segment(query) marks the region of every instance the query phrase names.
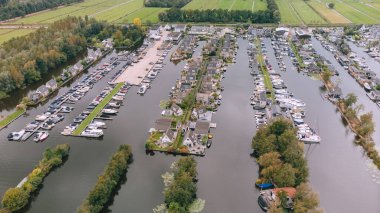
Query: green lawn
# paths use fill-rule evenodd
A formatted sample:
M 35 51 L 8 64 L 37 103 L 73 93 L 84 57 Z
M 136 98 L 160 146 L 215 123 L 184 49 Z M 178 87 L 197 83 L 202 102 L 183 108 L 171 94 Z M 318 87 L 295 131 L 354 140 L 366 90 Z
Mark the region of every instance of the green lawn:
M 121 89 L 124 84 L 125 83 L 118 83 L 115 87 L 115 88 L 111 90 L 111 91 L 97 106 L 83 121 L 76 129 L 77 130 L 73 131 L 72 135 L 80 135 L 85 129 L 92 121 L 103 109 L 117 92 Z
M 358 13 L 362 12 L 360 13 L 362 14 L 366 14 L 367 17 L 371 17 L 375 21 L 376 19 L 379 24 L 380 20 L 380 9 L 374 8 L 366 5 L 360 2 L 352 1 L 345 0 L 344 2 L 359 11 L 357 11 L 353 10 Z
M 184 5 L 183 9 L 212 9 L 217 8 L 217 7 L 219 0 L 193 0 L 185 6 Z
M 26 110 L 22 109 L 17 109 L 16 111 L 9 115 L 7 117 L 0 121 L 0 128 L 2 128 L 6 126 L 15 119 L 24 113 L 25 113 Z
M 267 6 L 266 0 L 193 0 L 182 9 L 204 9 L 202 10 L 209 9 L 222 9 L 241 10 L 251 10 L 255 11 L 260 10 L 265 10 Z
M 290 2 L 295 10 L 301 18 L 305 24 L 326 24 L 327 22 L 318 14 L 308 5 L 306 4 L 304 0 L 291 0 Z
M 273 99 L 273 86 L 270 77 L 269 73 L 265 64 L 261 50 L 261 47 L 260 40 L 257 40 L 256 43 L 257 48 L 258 46 L 259 53 L 257 57 L 258 62 L 260 65 L 264 80 L 264 84 L 267 90 L 271 91 L 271 92 L 270 96 L 268 93 L 267 96 L 268 98 Z
M 267 4 L 266 0 L 254 0 L 254 2 L 253 11 L 264 10 L 268 9 L 267 8 Z
M 0 44 L 13 38 L 26 35 L 36 30 L 37 29 L 0 29 Z

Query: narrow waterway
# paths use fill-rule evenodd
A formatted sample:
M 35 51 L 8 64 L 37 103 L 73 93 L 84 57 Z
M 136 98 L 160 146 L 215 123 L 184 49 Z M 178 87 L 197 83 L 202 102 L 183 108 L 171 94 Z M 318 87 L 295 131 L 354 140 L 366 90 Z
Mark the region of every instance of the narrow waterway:
M 327 212 L 345 212 L 349 213 L 364 212 L 368 212 L 373 213 L 380 212 L 380 189 L 378 185 L 371 175 L 369 166 L 369 162 L 363 153 L 361 148 L 353 144 L 355 136 L 344 124 L 341 118 L 340 113 L 336 111 L 336 107 L 324 98 L 324 93 L 321 86 L 324 85 L 318 80 L 314 80 L 308 76 L 297 72 L 289 57 L 285 56 L 284 61 L 288 70 L 280 73 L 290 92 L 293 92 L 295 97 L 303 100 L 306 104 L 307 113 L 305 119 L 312 127 L 317 127 L 322 140 L 320 144 L 310 145 L 305 145 L 305 156 L 308 161 L 310 176 L 309 180 L 314 190 L 319 193 L 322 208 Z M 268 48 L 268 58 L 272 64 L 277 60 L 274 57 L 273 48 Z M 270 40 L 266 39 L 265 43 L 267 47 L 271 45 Z

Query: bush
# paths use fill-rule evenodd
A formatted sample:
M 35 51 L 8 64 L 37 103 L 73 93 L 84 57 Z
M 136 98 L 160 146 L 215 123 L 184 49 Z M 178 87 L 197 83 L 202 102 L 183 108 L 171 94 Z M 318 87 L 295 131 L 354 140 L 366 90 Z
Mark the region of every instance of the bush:
M 11 188 L 6 191 L 4 196 L 2 202 L 3 207 L 7 209 L 12 212 L 15 211 L 19 210 L 25 206 L 26 206 L 28 202 L 29 196 L 28 192 L 20 188 Z

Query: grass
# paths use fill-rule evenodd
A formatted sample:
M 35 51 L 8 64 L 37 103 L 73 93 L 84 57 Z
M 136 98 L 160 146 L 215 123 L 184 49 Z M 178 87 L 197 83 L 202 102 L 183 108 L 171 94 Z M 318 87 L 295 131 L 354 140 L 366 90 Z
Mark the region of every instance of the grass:
M 297 15 L 290 5 L 289 0 L 276 0 L 276 2 L 279 8 L 281 16 L 281 23 L 284 24 L 298 25 L 302 23 L 302 22 L 297 16 Z
M 108 103 L 117 92 L 118 94 L 118 92 L 124 84 L 122 83 L 118 83 L 111 91 L 97 106 L 82 122 L 73 132 L 72 135 L 80 135 L 90 123 L 101 111 Z
M 329 23 L 338 24 L 344 23 L 343 24 L 351 23 L 352 22 L 339 13 L 334 9 L 331 9 L 327 7 L 325 3 L 320 2 L 316 1 L 308 1 L 307 3 L 320 15 L 326 19 Z
M 143 23 L 145 23 L 149 21 L 153 23 L 155 23 L 159 22 L 158 15 L 160 13 L 168 9 L 166 8 L 142 8 L 140 9 L 135 11 L 131 13 L 122 19 L 121 19 L 117 22 L 128 23 L 132 23 L 134 18 L 140 18 Z
M 17 109 L 16 111 L 9 115 L 7 117 L 0 121 L 0 128 L 2 128 L 6 126 L 10 123 L 15 119 L 27 111 L 24 109 Z
M 0 29 L 0 44 L 1 44 L 13 38 L 23 36 L 28 34 L 36 30 L 37 29 Z
M 380 20 L 380 10 L 366 5 L 364 3 L 352 1 L 350 0 L 346 0 L 344 1 L 347 5 L 348 4 L 358 10 L 370 17 L 371 17 L 379 22 Z M 358 13 L 361 13 L 357 11 L 355 11 Z
M 258 46 L 259 53 L 257 57 L 257 59 L 260 65 L 264 80 L 264 84 L 268 91 L 269 90 L 271 93 L 272 94 L 267 94 L 267 98 L 269 98 L 273 100 L 273 86 L 270 77 L 269 73 L 265 64 L 261 50 L 260 40 L 257 40 L 256 42 L 257 48 Z
M 355 8 L 350 5 L 343 2 L 334 1 L 335 5 L 335 7 L 334 8 L 341 14 L 347 18 L 352 22 L 355 23 L 370 24 L 379 23 L 380 21 L 380 20 L 376 20 L 365 14 L 359 12 L 355 10 Z
M 265 10 L 267 5 L 266 0 L 206 0 L 193 0 L 182 9 L 199 9 L 203 10 L 210 9 L 219 9 L 238 10 L 251 10 L 255 11 L 260 10 Z
M 313 10 L 310 6 L 306 4 L 304 0 L 293 0 L 290 2 L 298 15 L 301 17 L 302 21 L 306 24 L 326 24 L 327 22 Z

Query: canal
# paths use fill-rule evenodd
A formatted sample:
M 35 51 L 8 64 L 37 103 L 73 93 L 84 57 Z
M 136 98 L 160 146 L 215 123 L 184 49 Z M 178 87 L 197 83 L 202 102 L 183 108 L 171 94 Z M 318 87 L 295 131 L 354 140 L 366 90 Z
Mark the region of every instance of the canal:
M 113 121 L 108 122 L 103 140 L 89 140 L 82 138 L 66 137 L 59 134 L 65 126 L 69 124 L 107 84 L 111 74 L 104 78 L 83 98 L 75 105 L 76 109 L 66 117 L 64 121 L 55 127 L 46 141 L 36 144 L 30 140 L 26 142 L 8 142 L 5 137 L 9 132 L 21 129 L 37 115 L 44 111 L 48 103 L 29 111 L 29 116 L 22 117 L 0 133 L 0 193 L 3 194 L 7 188 L 16 186 L 18 182 L 30 172 L 35 164 L 40 160 L 44 149 L 63 143 L 69 143 L 71 147 L 69 157 L 65 164 L 51 173 L 45 180 L 43 186 L 38 195 L 29 208 L 27 212 L 74 212 L 90 191 L 112 155 L 120 144 L 132 144 L 134 162 L 130 165 L 126 182 L 122 185 L 109 208 L 113 212 L 152 212 L 152 208 L 164 201 L 162 175 L 178 157 L 157 153 L 152 156 L 145 153 L 145 142 L 149 129 L 160 115 L 161 110 L 159 106 L 160 100 L 168 98 L 169 91 L 179 77 L 185 61 L 175 65 L 168 61 L 169 56 L 165 61 L 165 66 L 153 83 L 151 89 L 143 96 L 137 95 L 137 87 L 133 87 L 128 93 L 118 115 Z M 261 212 L 257 204 L 258 190 L 253 187 L 258 174 L 258 166 L 250 155 L 251 150 L 250 145 L 252 137 L 255 133 L 255 122 L 252 108 L 249 104 L 249 98 L 253 88 L 253 78 L 249 75 L 247 50 L 248 40 L 238 39 L 239 45 L 236 63 L 229 66 L 222 83 L 225 89 L 222 104 L 213 117 L 213 122 L 217 123 L 211 148 L 206 153 L 206 157 L 198 157 L 198 196 L 206 201 L 204 212 Z M 287 56 L 285 62 L 288 68 L 288 72 L 280 72 L 290 91 L 307 103 L 307 122 L 318 127 L 322 140 L 321 144 L 305 146 L 306 157 L 309 161 L 310 173 L 310 181 L 315 191 L 320 194 L 321 206 L 328 212 L 367 212 L 371 213 L 380 212 L 380 190 L 370 173 L 371 169 L 360 148 L 353 144 L 354 136 L 342 121 L 333 104 L 324 99 L 321 89 L 322 83 L 296 72 Z M 200 53 L 203 42 L 196 48 L 195 55 Z M 273 50 L 268 47 L 268 55 L 273 59 Z M 59 94 L 65 93 L 68 87 L 59 90 Z M 271 44 L 266 40 L 266 46 Z
M 373 176 L 377 176 L 377 170 L 373 168 L 371 163 L 365 156 L 361 148 L 353 143 L 355 136 L 343 122 L 339 113 L 334 105 L 324 98 L 324 92 L 321 81 L 313 79 L 306 75 L 297 72 L 289 57 L 285 55 L 284 60 L 288 71 L 280 73 L 290 92 L 293 92 L 294 96 L 302 100 L 306 103 L 307 112 L 305 121 L 312 126 L 317 128 L 322 139 L 321 144 L 311 145 L 305 145 L 305 157 L 307 158 L 310 172 L 309 179 L 314 191 L 319 193 L 322 208 L 327 212 L 345 212 L 349 213 L 362 212 L 369 212 L 373 213 L 380 212 L 380 190 L 379 186 L 380 182 Z M 276 61 L 270 40 L 266 38 L 265 43 L 267 47 L 269 59 L 273 65 Z M 328 58 L 327 54 L 321 51 L 313 41 L 313 45 L 317 52 Z M 341 73 L 339 77 L 352 77 L 343 75 L 342 71 L 338 70 Z M 342 86 L 342 90 L 346 95 L 347 91 L 346 88 Z M 358 94 L 358 96 L 365 96 L 365 94 Z M 345 78 L 342 83 L 349 80 Z M 368 97 L 360 97 L 365 99 Z

